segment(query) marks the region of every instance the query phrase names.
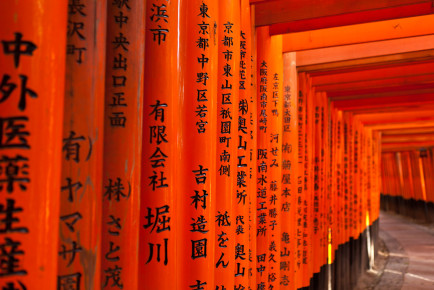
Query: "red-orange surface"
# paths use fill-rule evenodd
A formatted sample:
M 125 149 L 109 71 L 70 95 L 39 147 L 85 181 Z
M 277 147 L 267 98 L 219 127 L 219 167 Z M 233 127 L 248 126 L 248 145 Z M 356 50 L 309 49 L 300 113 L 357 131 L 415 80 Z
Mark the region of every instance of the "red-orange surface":
M 136 91 L 143 89 L 143 95 L 135 96 L 139 102 L 143 102 L 142 156 L 135 161 L 141 169 L 140 204 L 140 216 L 139 223 L 134 225 L 139 229 L 138 258 L 138 282 L 139 288 L 154 289 L 167 289 L 176 288 L 176 274 L 178 269 L 176 248 L 178 240 L 177 215 L 179 188 L 178 150 L 179 112 L 180 100 L 179 96 L 180 74 L 177 70 L 179 64 L 177 61 L 179 48 L 178 17 L 179 11 L 178 2 L 174 1 L 163 4 L 161 1 L 148 0 L 146 4 L 146 29 L 144 35 L 145 46 L 140 48 L 145 51 L 144 81 L 142 86 L 138 79 Z M 136 111 L 141 114 L 140 107 L 135 107 Z M 140 125 L 140 119 L 136 118 L 135 122 Z M 165 279 L 155 279 L 164 275 Z
M 216 203 L 216 178 L 217 172 L 216 157 L 217 123 L 217 98 L 222 97 L 217 95 L 218 79 L 218 47 L 219 39 L 214 24 L 218 19 L 218 2 L 197 0 L 181 2 L 180 8 L 179 31 L 179 65 L 180 83 L 179 87 L 180 103 L 177 109 L 179 113 L 178 128 L 178 151 L 174 156 L 178 165 L 177 170 L 179 183 L 176 189 L 178 196 L 178 210 L 173 218 L 177 220 L 177 240 L 176 257 L 178 265 L 182 265 L 174 275 L 177 279 L 179 288 L 185 289 L 205 287 L 215 289 L 214 271 L 217 261 L 214 256 L 216 219 L 215 209 Z M 205 49 L 198 46 L 199 38 L 207 39 L 209 46 Z
M 0 77 L 2 89 L 0 95 L 0 209 L 1 213 L 0 242 L 1 250 L 0 285 L 1 289 L 30 289 L 36 285 L 40 288 L 52 290 L 57 289 L 58 234 L 59 216 L 60 172 L 62 155 L 62 125 L 66 43 L 67 1 L 7 1 L 1 4 L 0 15 Z
M 107 269 L 106 281 L 101 281 L 101 233 L 103 193 L 102 172 L 103 174 L 104 111 L 106 31 L 106 1 L 86 1 L 79 11 L 72 9 L 68 10 L 68 26 L 65 93 L 58 93 L 65 96 L 64 126 L 62 141 L 62 167 L 61 186 L 59 191 L 60 199 L 60 215 L 58 256 L 58 286 L 62 289 L 75 286 L 75 282 L 81 288 L 100 288 L 102 283 L 116 283 L 120 271 L 115 267 Z M 123 82 L 121 78 L 112 78 L 112 82 L 116 85 Z

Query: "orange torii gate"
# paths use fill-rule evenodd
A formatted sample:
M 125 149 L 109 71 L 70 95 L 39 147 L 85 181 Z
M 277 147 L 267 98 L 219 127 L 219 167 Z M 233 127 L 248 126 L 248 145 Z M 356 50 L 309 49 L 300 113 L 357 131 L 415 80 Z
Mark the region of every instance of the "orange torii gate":
M 0 61 L 0 283 L 2 289 L 215 289 L 349 289 L 370 261 L 377 238 L 381 191 L 384 208 L 400 211 L 433 221 L 433 158 L 434 67 L 431 26 L 420 26 L 420 22 L 434 23 L 430 0 L 399 0 L 392 8 L 386 0 L 365 0 L 348 7 L 343 0 L 323 0 L 313 12 L 314 1 L 253 0 L 229 1 L 89 0 L 59 1 L 39 0 L 25 5 L 20 2 L 1 4 Z M 390 28 L 396 19 L 411 16 L 400 23 L 409 28 L 402 32 Z

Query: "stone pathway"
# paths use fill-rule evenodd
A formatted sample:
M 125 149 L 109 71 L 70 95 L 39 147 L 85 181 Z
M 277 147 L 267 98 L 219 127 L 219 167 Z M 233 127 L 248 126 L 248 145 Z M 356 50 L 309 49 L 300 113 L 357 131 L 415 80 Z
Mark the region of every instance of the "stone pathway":
M 411 290 L 434 289 L 434 231 L 432 228 L 412 222 L 405 218 L 391 214 L 382 212 L 380 216 L 380 237 L 384 242 L 388 250 L 389 259 L 386 265 L 381 278 L 375 289 L 400 290 L 398 289 Z

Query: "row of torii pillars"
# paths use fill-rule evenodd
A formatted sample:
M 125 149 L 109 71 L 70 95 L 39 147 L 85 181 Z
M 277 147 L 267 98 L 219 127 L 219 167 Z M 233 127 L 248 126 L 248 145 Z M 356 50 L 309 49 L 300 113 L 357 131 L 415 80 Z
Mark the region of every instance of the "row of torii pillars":
M 316 92 L 308 75 L 297 72 L 295 53 L 282 53 L 282 36 L 269 36 L 268 27 L 255 28 L 248 1 L 213 1 L 209 0 L 173 1 L 148 0 L 145 7 L 144 1 L 61 1 L 42 0 L 1 3 L 0 60 L 0 286 L 4 289 L 291 289 L 307 287 L 346 288 L 368 264 L 369 255 L 376 240 L 380 193 L 379 168 L 380 149 L 379 136 L 350 114 L 336 109 L 325 94 Z

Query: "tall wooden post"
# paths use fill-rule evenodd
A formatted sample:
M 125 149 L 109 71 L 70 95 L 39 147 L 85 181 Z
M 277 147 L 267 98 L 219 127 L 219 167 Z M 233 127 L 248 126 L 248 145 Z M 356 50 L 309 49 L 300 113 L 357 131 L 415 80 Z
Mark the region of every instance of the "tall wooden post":
M 257 45 L 257 80 L 258 84 L 257 93 L 257 100 L 258 104 L 257 111 L 257 122 L 258 126 L 257 139 L 257 180 L 256 184 L 257 188 L 257 241 L 256 256 L 257 268 L 256 282 L 259 290 L 261 287 L 268 288 L 268 276 L 270 272 L 268 264 L 269 252 L 269 229 L 268 207 L 270 195 L 269 190 L 269 184 L 267 180 L 269 176 L 268 169 L 270 160 L 267 153 L 269 145 L 269 117 L 271 109 L 271 91 L 272 87 L 267 84 L 272 81 L 271 75 L 270 64 L 268 58 L 271 52 L 271 39 L 269 35 L 268 27 L 260 27 L 256 29 Z
M 61 185 L 59 192 L 61 205 L 60 216 L 60 226 L 58 256 L 58 289 L 85 288 L 96 289 L 101 287 L 101 242 L 102 192 L 102 178 L 103 136 L 104 128 L 103 124 L 104 102 L 106 36 L 106 1 L 85 0 L 81 5 L 70 5 L 68 12 L 68 26 L 65 101 L 64 123 L 62 151 L 62 170 Z M 119 284 L 120 269 L 113 267 L 106 272 L 107 284 Z M 121 36 L 113 40 L 111 48 L 121 51 L 128 48 L 128 42 Z M 115 87 L 124 85 L 124 77 L 113 76 L 112 81 Z M 116 122 L 122 122 L 121 117 Z
M 329 195 L 328 186 L 330 181 L 327 176 L 328 174 L 328 162 L 329 142 L 328 138 L 329 134 L 328 102 L 326 93 L 321 93 L 320 100 L 320 119 L 321 125 L 320 129 L 321 137 L 320 168 L 319 172 L 320 176 L 320 192 L 321 196 L 320 203 L 321 219 L 320 228 L 321 232 L 322 262 L 322 266 L 321 271 L 323 271 L 323 282 L 322 286 L 326 286 L 327 281 L 328 267 L 328 230 L 330 225 L 328 216 L 329 210 Z
M 142 180 L 140 200 L 139 251 L 139 287 L 154 289 L 167 289 L 176 288 L 177 257 L 176 257 L 178 196 L 181 191 L 178 186 L 178 168 L 176 164 L 178 159 L 179 99 L 179 79 L 180 75 L 178 57 L 179 50 L 178 15 L 178 1 L 167 1 L 148 0 L 146 7 L 145 56 L 143 113 Z
M 250 100 L 251 110 L 250 114 L 251 134 L 251 143 L 252 145 L 250 153 L 251 165 L 252 167 L 250 177 L 252 194 L 250 195 L 249 208 L 249 246 L 250 250 L 249 257 L 249 288 L 253 289 L 257 287 L 256 279 L 257 275 L 257 227 L 256 229 L 257 221 L 257 201 L 256 186 L 258 169 L 257 164 L 257 150 L 258 144 L 257 140 L 258 128 L 258 100 L 257 96 L 258 92 L 257 87 L 258 82 L 257 73 L 257 41 L 255 23 L 255 6 L 251 6 L 249 1 L 242 0 L 249 3 L 242 5 L 243 10 L 247 5 L 250 9 L 250 24 L 251 46 L 250 52 L 251 56 L 250 62 L 251 68 L 251 91 Z
M 298 144 L 297 140 L 298 130 L 297 101 L 298 101 L 296 61 L 295 53 L 287 53 L 283 55 L 283 127 L 282 154 L 282 180 L 286 180 L 286 184 L 282 184 L 281 199 L 282 197 L 281 218 L 282 222 L 281 233 L 281 253 L 286 253 L 281 258 L 281 265 L 280 269 L 281 273 L 280 282 L 280 286 L 285 289 L 295 289 L 296 249 L 296 201 L 298 166 Z
M 299 97 L 298 101 L 299 135 L 299 168 L 297 206 L 301 207 L 297 209 L 297 227 L 300 227 L 300 231 L 297 232 L 297 237 L 299 237 L 301 250 L 299 251 L 300 257 L 299 263 L 302 274 L 302 287 L 307 287 L 310 283 L 310 277 L 313 270 L 309 262 L 309 258 L 311 249 L 311 211 L 310 207 L 312 204 L 310 163 L 312 156 L 312 132 L 311 128 L 312 120 L 312 116 L 311 91 L 309 78 L 305 74 L 301 74 L 299 78 Z
M 331 135 L 332 129 L 331 110 L 331 105 L 325 94 L 324 99 L 324 111 L 322 112 L 324 123 L 323 139 L 325 144 L 323 161 L 324 165 L 323 169 L 324 171 L 323 178 L 324 178 L 323 182 L 325 199 L 324 206 L 325 223 L 324 234 L 325 241 L 324 242 L 326 266 L 326 279 L 327 287 L 332 287 L 332 280 L 333 272 L 332 265 L 333 261 L 332 240 L 331 241 L 332 235 L 333 216 L 332 207 L 332 171 L 332 146 Z
M 238 185 L 238 167 L 246 166 L 246 161 L 238 157 L 239 137 L 238 130 L 246 125 L 241 123 L 238 117 L 239 97 L 240 40 L 240 1 L 219 0 L 218 43 L 218 71 L 217 111 L 216 162 L 216 200 L 215 223 L 216 228 L 215 237 L 216 246 L 215 251 L 215 277 L 216 289 L 234 289 L 234 275 L 242 275 L 241 263 L 236 269 L 235 258 L 241 260 L 247 256 L 245 250 L 241 245 L 236 247 L 235 229 L 242 225 L 235 214 L 235 204 L 242 198 L 243 194 Z
M 374 187 L 373 200 L 374 207 L 373 212 L 370 216 L 370 224 L 379 219 L 380 209 L 380 205 L 381 183 L 381 167 L 380 169 L 381 163 L 381 133 L 378 131 L 373 131 L 374 153 L 374 157 L 373 164 L 374 168 L 372 176 L 373 180 Z
M 334 263 L 335 265 L 334 270 L 335 278 L 338 272 L 336 253 L 338 248 L 339 243 L 338 228 L 338 217 L 339 211 L 338 207 L 339 201 L 337 193 L 337 164 L 338 160 L 337 151 L 337 122 L 338 124 L 336 109 L 331 105 L 329 109 L 330 119 L 330 125 L 331 129 L 329 141 L 330 147 L 330 152 L 329 159 L 330 161 L 329 166 L 331 180 L 330 183 L 330 206 L 329 210 L 330 220 L 331 224 L 330 225 L 328 238 L 329 246 L 329 263 Z
M 313 120 L 312 128 L 314 136 L 314 147 L 312 164 L 313 164 L 312 170 L 313 174 L 312 185 L 312 192 L 313 196 L 312 203 L 313 215 L 312 213 L 313 237 L 312 241 L 313 247 L 313 257 L 315 261 L 313 269 L 313 273 L 319 273 L 321 268 L 322 260 L 321 246 L 322 240 L 322 235 L 321 235 L 323 227 L 321 226 L 322 220 L 322 212 L 321 208 L 322 204 L 322 200 L 321 172 L 320 173 L 321 165 L 321 152 L 323 148 L 321 129 L 321 108 L 322 102 L 320 93 L 315 93 L 312 97 L 311 102 L 312 106 Z
M 248 0 L 242 0 L 240 10 L 240 50 L 239 73 L 239 100 L 237 108 L 238 114 L 237 130 L 238 134 L 237 146 L 238 150 L 236 192 L 237 198 L 235 204 L 235 289 L 248 289 L 249 285 L 249 261 L 251 260 L 249 216 L 250 201 L 256 193 L 253 176 L 253 170 L 256 169 L 256 164 L 253 159 L 254 154 L 253 131 L 256 126 L 253 122 L 252 118 L 256 111 L 253 111 L 252 96 L 252 64 L 251 60 L 252 54 L 250 11 L 250 5 Z
M 311 278 L 313 277 L 315 262 L 314 263 L 313 253 L 315 250 L 315 246 L 313 242 L 313 181 L 314 177 L 313 170 L 313 157 L 315 145 L 314 140 L 314 105 L 312 101 L 315 95 L 315 88 L 312 87 L 312 82 L 309 76 L 307 80 L 306 112 L 305 125 L 306 130 L 305 133 L 305 145 L 304 168 L 303 175 L 304 173 L 304 187 L 305 195 L 303 203 L 303 217 L 304 241 L 305 253 L 303 253 L 303 263 L 306 268 L 305 277 L 307 285 L 310 285 Z
M 281 217 L 282 207 L 282 200 L 281 191 L 283 185 L 289 185 L 288 175 L 282 175 L 282 162 L 283 118 L 283 67 L 282 44 L 282 35 L 271 36 L 271 42 L 270 55 L 266 55 L 264 59 L 270 63 L 269 88 L 269 96 L 268 100 L 269 112 L 269 122 L 267 131 L 268 153 L 268 183 L 269 196 L 268 201 L 268 210 L 269 226 L 268 231 L 269 241 L 268 248 L 269 252 L 268 256 L 269 274 L 268 279 L 270 288 L 280 288 L 280 265 L 281 257 L 288 255 L 288 251 L 284 252 L 281 251 L 281 229 L 283 221 Z
M 179 68 L 181 72 L 180 79 L 180 102 L 178 110 L 180 111 L 178 133 L 179 139 L 178 160 L 179 184 L 177 190 L 179 197 L 177 217 L 177 245 L 176 252 L 177 262 L 180 266 L 176 274 L 177 278 L 177 288 L 182 289 L 215 289 L 214 272 L 217 262 L 214 257 L 215 241 L 215 226 L 216 180 L 216 168 L 217 112 L 217 74 L 218 44 L 220 40 L 218 33 L 218 2 L 209 0 L 180 1 L 180 25 L 179 29 L 180 53 Z
M 360 136 L 359 138 L 361 125 L 355 117 L 353 127 L 353 138 L 352 136 L 353 144 L 352 160 L 353 164 L 352 170 L 353 182 L 354 202 L 357 202 L 356 208 L 360 211 L 362 210 L 361 208 L 362 202 L 361 204 L 362 197 L 360 194 L 360 189 L 358 179 L 359 181 L 359 167 L 360 155 L 359 157 L 360 151 Z M 354 221 L 359 232 L 363 229 L 361 228 L 363 224 L 361 224 L 359 218 L 355 217 Z
M 344 204 L 343 193 L 343 162 L 342 164 L 343 156 L 343 112 L 339 110 L 336 110 L 335 113 L 336 130 L 335 134 L 336 140 L 336 161 L 335 168 L 336 196 L 336 200 L 335 204 L 337 211 L 336 210 L 335 237 L 335 246 L 339 254 L 337 262 L 338 267 L 337 270 L 339 281 L 337 278 L 337 282 L 344 286 L 345 277 L 347 272 L 343 265 L 344 261 L 342 257 L 344 238 L 343 223 L 344 225 L 344 215 L 343 208 Z
M 303 216 L 304 182 L 304 167 L 305 145 L 305 135 L 304 131 L 306 130 L 305 124 L 306 110 L 306 75 L 303 73 L 299 75 L 298 84 L 297 107 L 298 130 L 297 135 L 298 150 L 297 163 L 298 169 L 296 199 L 296 236 L 295 234 L 296 242 L 295 276 L 296 288 L 307 287 L 304 275 L 305 268 L 303 264 L 303 254 L 305 250 L 304 241 Z
M 103 200 L 102 233 L 102 259 L 101 284 L 103 289 L 136 289 L 138 285 L 139 250 L 138 246 L 140 210 L 140 182 L 142 142 L 143 75 L 144 63 L 144 34 L 136 32 L 144 30 L 144 17 L 145 9 L 144 2 L 135 0 L 124 6 L 109 4 L 107 8 L 107 39 L 104 135 Z M 125 41 L 129 43 L 127 49 L 115 49 L 111 44 L 121 35 L 125 37 Z M 119 273 L 119 281 L 114 283 L 107 280 L 110 269 L 117 269 Z M 125 85 L 117 87 L 113 85 L 113 77 L 125 77 Z M 122 123 L 115 122 L 117 117 L 121 117 Z
M 0 32 L 0 244 L 1 250 L 0 289 L 30 289 L 34 287 L 51 290 L 56 289 L 57 265 L 58 252 L 57 247 L 60 179 L 62 126 L 65 64 L 67 1 L 6 1 L 1 4 L 0 15 L 0 23 L 2 28 Z

